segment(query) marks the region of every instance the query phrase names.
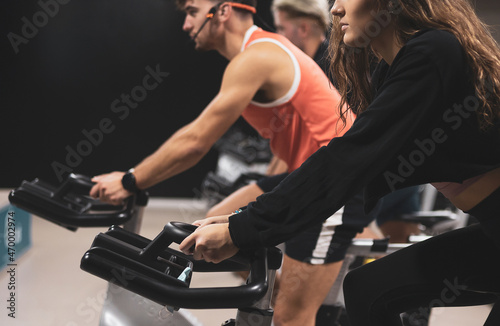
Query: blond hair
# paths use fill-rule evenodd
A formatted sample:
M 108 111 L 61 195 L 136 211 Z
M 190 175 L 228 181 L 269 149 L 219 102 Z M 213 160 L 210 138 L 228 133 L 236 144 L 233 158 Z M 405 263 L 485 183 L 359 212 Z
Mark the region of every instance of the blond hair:
M 290 18 L 308 17 L 316 21 L 325 32 L 329 27 L 331 23 L 331 16 L 329 13 L 329 5 L 327 0 L 273 0 L 272 10 L 274 11 L 278 10 L 287 13 Z

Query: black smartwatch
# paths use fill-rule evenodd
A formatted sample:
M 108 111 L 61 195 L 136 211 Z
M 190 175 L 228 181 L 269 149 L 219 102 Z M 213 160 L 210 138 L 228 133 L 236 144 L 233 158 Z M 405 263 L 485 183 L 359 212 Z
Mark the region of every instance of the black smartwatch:
M 137 187 L 136 183 L 136 179 L 133 173 L 134 171 L 134 169 L 129 169 L 124 175 L 121 180 L 123 188 L 129 191 L 134 193 L 139 192 L 139 189 Z

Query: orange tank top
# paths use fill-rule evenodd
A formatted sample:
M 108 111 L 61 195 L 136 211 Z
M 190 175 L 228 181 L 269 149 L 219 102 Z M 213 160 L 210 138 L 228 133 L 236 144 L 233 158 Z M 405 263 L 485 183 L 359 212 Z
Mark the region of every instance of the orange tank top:
M 293 63 L 295 75 L 291 89 L 284 96 L 270 103 L 260 103 L 252 101 L 244 111 L 242 115 L 259 133 L 264 138 L 269 139 L 271 151 L 276 156 L 287 163 L 289 172 L 296 169 L 311 155 L 322 146 L 327 145 L 330 140 L 343 135 L 352 125 L 355 116 L 349 113 L 346 127 L 339 118 L 338 108 L 340 97 L 338 91 L 330 84 L 329 80 L 322 70 L 312 59 L 281 35 L 264 31 L 256 26 L 252 26 L 246 33 L 241 51 L 258 42 L 270 42 L 282 48 L 290 57 Z

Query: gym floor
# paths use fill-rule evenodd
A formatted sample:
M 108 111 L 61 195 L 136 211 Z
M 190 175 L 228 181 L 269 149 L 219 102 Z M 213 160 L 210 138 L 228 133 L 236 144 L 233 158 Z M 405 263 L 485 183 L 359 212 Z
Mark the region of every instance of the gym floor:
M 3 268 L 0 277 L 0 299 L 2 306 L 0 317 L 0 325 L 45 326 L 75 326 L 98 325 L 102 306 L 104 302 L 108 284 L 100 279 L 80 270 L 79 266 L 81 257 L 89 247 L 96 235 L 108 228 L 82 228 L 75 232 L 69 231 L 45 220 L 33 216 L 32 223 L 32 247 L 21 257 L 17 259 L 16 282 L 16 319 L 9 318 L 5 303 L 9 296 L 8 284 L 10 277 Z M 189 199 L 155 199 L 151 200 L 145 212 L 140 234 L 151 239 L 156 236 L 167 222 L 174 221 L 191 222 L 204 216 L 205 206 L 202 202 Z M 433 309 L 429 326 L 478 326 L 483 324 L 489 311 L 489 306 L 478 307 Z M 235 286 L 241 284 L 241 280 L 231 273 L 206 274 L 196 273 L 193 277 L 192 287 Z M 224 321 L 235 316 L 236 311 L 231 308 L 221 310 L 188 310 L 187 312 L 195 318 L 194 322 L 199 325 L 214 326 L 220 325 Z M 7 204 L 8 190 L 0 190 L 0 207 Z M 158 310 L 155 314 L 161 314 Z

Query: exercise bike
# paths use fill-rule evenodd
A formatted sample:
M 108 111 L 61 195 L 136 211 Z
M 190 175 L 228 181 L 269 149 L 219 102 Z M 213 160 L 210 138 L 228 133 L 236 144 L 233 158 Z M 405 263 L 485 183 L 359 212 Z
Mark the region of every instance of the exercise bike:
M 273 311 L 270 306 L 276 270 L 281 266 L 282 252 L 276 248 L 263 248 L 253 252 L 239 253 L 232 258 L 218 264 L 196 261 L 180 252 L 169 247 L 173 243 L 179 243 L 197 228 L 193 225 L 177 222 L 171 222 L 166 225 L 161 233 L 152 241 L 136 234 L 117 227 L 111 227 L 107 232 L 97 235 L 89 250 L 85 253 L 81 261 L 81 269 L 166 307 L 167 311 L 174 312 L 180 308 L 207 309 L 238 308 L 237 317 L 221 324 L 228 326 L 234 325 L 241 326 L 254 325 L 271 326 Z M 243 271 L 250 270 L 250 274 L 246 284 L 234 287 L 189 288 L 193 272 L 212 272 Z M 125 276 L 126 281 L 122 282 L 115 277 L 117 272 Z
M 148 202 L 149 197 L 147 192 L 140 192 L 129 198 L 121 205 L 116 206 L 103 203 L 87 195 L 94 184 L 89 177 L 77 174 L 70 174 L 60 186 L 55 186 L 38 179 L 31 181 L 23 181 L 20 186 L 10 192 L 9 197 L 11 204 L 42 218 L 74 232 L 81 227 L 109 227 L 115 225 L 121 225 L 124 231 L 139 233 L 143 217 L 144 209 Z M 158 319 L 156 314 L 164 308 L 152 301 L 110 283 L 107 290 L 106 299 L 102 308 L 99 322 L 100 326 L 122 325 L 129 326 L 152 324 L 162 326 L 202 325 L 186 311 L 182 311 L 167 319 Z M 116 274 L 117 279 L 123 279 L 122 275 Z
M 263 176 L 266 171 L 272 156 L 269 146 L 269 142 L 260 136 L 251 136 L 234 126 L 215 143 L 214 147 L 219 153 L 216 167 L 214 171 L 209 171 L 202 181 L 200 189 L 201 197 L 207 203 L 208 207 L 212 207 L 239 188 L 257 180 Z

